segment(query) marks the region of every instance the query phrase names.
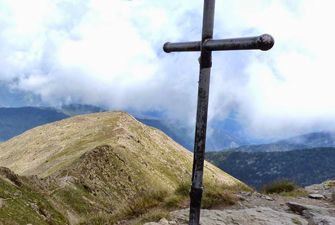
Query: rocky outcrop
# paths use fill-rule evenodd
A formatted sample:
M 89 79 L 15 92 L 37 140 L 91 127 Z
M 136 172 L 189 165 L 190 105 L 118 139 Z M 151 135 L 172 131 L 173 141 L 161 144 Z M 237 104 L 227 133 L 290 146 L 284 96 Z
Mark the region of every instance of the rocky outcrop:
M 202 210 L 200 223 L 208 225 L 228 225 L 232 224 L 255 225 L 266 225 L 297 224 L 307 225 L 308 221 L 305 219 L 290 213 L 276 211 L 270 208 L 266 207 L 257 207 L 253 208 L 244 209 L 236 210 Z M 188 220 L 189 210 L 179 210 L 171 213 L 172 220 L 167 222 L 164 220 L 162 220 L 157 223 L 150 223 L 146 225 L 180 224 L 181 225 L 188 224 Z
M 305 205 L 294 202 L 288 202 L 287 205 L 293 212 L 298 214 L 302 216 L 306 219 L 307 219 L 310 225 L 314 225 L 325 224 L 323 225 L 330 224 L 335 224 L 335 209 L 333 208 L 327 208 L 310 205 Z
M 316 196 L 320 196 L 320 195 L 324 196 L 324 198 L 333 200 L 334 202 L 335 198 L 333 196 L 335 192 L 335 180 L 328 180 L 320 184 L 316 184 L 305 187 L 305 188 L 310 194 L 311 195 Z
M 304 196 L 292 197 L 280 195 L 265 195 L 255 192 L 240 192 L 237 197 L 238 197 L 239 201 L 236 205 L 218 210 L 207 210 L 205 209 L 201 211 L 201 224 L 206 225 L 229 225 L 233 224 L 246 225 L 305 225 L 335 225 L 335 205 L 331 198 L 329 197 L 335 185 L 335 181 L 326 181 L 324 183 L 310 186 L 305 188 L 308 193 Z M 184 209 L 184 210 L 175 211 L 170 213 L 170 220 L 163 219 L 158 222 L 147 223 L 146 225 L 160 225 L 179 224 L 181 225 L 188 224 L 188 210 Z M 310 198 L 309 195 L 316 196 L 324 196 L 320 198 Z

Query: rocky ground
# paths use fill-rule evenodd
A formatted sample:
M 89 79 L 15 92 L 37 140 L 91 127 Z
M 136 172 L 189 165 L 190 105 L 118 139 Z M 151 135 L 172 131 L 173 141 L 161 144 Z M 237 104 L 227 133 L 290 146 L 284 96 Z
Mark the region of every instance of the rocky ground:
M 293 197 L 278 195 L 266 195 L 255 192 L 254 193 L 246 192 L 240 192 L 238 196 L 239 200 L 235 205 L 228 207 L 211 210 L 202 210 L 201 215 L 201 224 L 212 225 L 224 225 L 228 224 L 241 225 L 279 225 L 283 224 L 288 225 L 294 224 L 309 225 L 335 225 L 335 197 L 334 195 L 335 181 L 328 181 L 321 184 L 305 187 L 305 190 L 309 193 L 303 197 Z M 181 225 L 188 224 L 188 209 L 171 212 L 169 220 L 164 218 L 157 222 L 146 223 L 146 225 L 158 225 L 179 224 Z

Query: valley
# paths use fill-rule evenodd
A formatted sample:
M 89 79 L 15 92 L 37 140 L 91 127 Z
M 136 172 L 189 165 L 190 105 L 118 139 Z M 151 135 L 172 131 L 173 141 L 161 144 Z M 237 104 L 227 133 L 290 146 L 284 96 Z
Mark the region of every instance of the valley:
M 265 152 L 246 152 L 240 151 L 218 152 L 210 152 L 206 153 L 206 158 L 215 165 L 249 185 L 259 190 L 266 184 L 276 180 L 289 179 L 301 186 L 305 186 L 319 183 L 325 180 L 335 178 L 335 148 L 328 147 L 330 148 L 320 148 L 302 149 L 287 151 Z

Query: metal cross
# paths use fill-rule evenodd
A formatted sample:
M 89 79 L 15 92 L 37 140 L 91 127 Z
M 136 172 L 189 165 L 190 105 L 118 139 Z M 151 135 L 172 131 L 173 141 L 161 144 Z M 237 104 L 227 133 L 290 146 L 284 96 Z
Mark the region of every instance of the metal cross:
M 200 65 L 200 70 L 198 92 L 197 112 L 195 133 L 194 154 L 192 177 L 192 184 L 190 194 L 190 210 L 189 225 L 198 225 L 200 218 L 200 211 L 203 188 L 203 171 L 207 123 L 208 103 L 210 75 L 212 63 L 212 51 L 229 50 L 244 50 L 259 49 L 265 51 L 271 49 L 274 44 L 274 40 L 270 35 L 266 34 L 260 36 L 254 37 L 227 39 L 213 40 L 214 15 L 215 5 L 215 0 L 204 0 L 202 36 L 202 41 L 173 43 L 166 42 L 163 48 L 166 53 L 175 52 L 200 51 L 201 53 L 199 61 Z

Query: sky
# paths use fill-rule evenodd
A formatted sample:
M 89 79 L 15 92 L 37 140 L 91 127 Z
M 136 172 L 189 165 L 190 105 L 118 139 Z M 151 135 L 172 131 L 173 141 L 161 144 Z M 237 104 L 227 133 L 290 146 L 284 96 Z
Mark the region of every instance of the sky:
M 174 1 L 170 0 L 24 0 L 0 0 L 0 106 L 37 105 L 59 106 L 63 104 L 77 103 L 97 105 L 114 110 L 125 110 L 140 113 L 157 112 L 164 117 L 190 126 L 194 126 L 199 68 L 198 61 L 199 53 L 164 53 L 161 48 L 165 42 L 196 41 L 201 38 L 202 13 L 203 1 L 197 0 Z M 335 39 L 335 34 L 332 30 L 335 15 L 333 11 L 333 1 L 299 0 L 216 0 L 214 38 L 228 38 L 250 36 L 255 36 L 265 33 L 271 34 L 275 40 L 275 46 L 269 51 L 241 51 L 213 52 L 213 65 L 211 79 L 209 111 L 209 122 L 223 120 L 232 113 L 250 135 L 255 137 L 272 138 L 286 137 L 298 134 L 322 130 L 335 131 L 335 71 L 333 59 L 335 45 L 330 43 Z

